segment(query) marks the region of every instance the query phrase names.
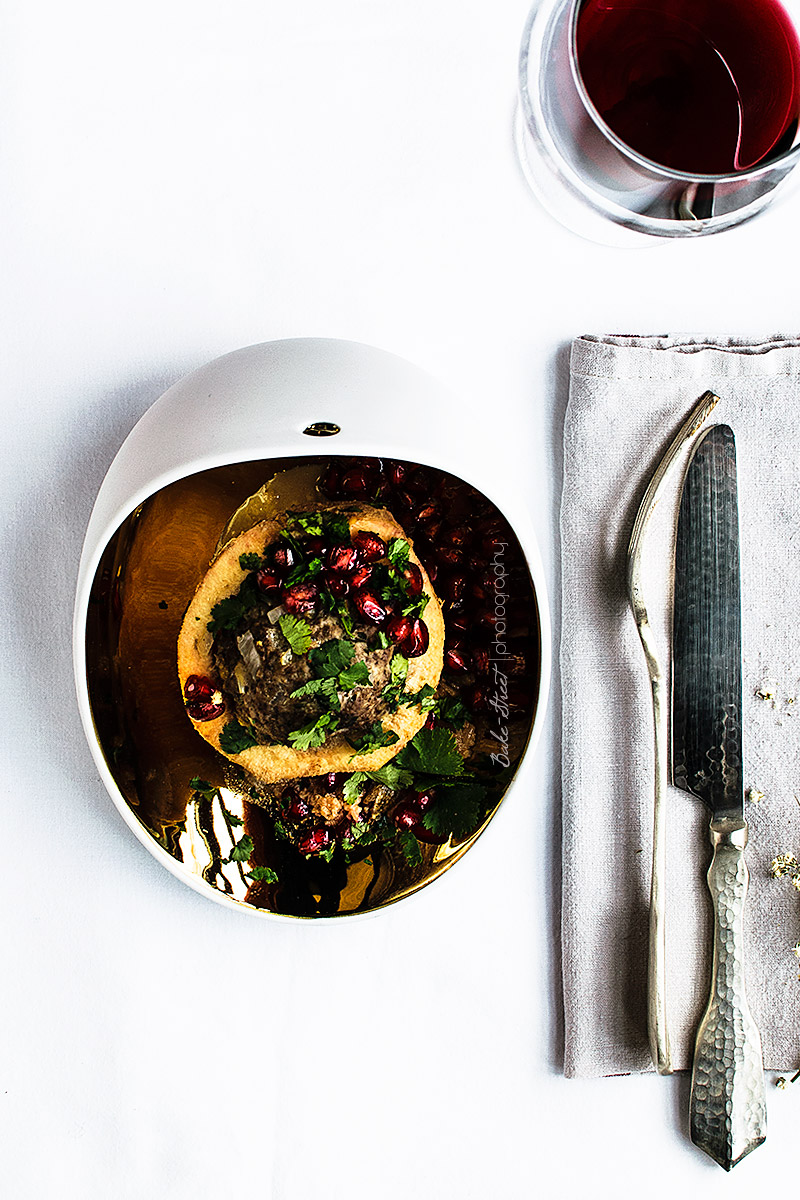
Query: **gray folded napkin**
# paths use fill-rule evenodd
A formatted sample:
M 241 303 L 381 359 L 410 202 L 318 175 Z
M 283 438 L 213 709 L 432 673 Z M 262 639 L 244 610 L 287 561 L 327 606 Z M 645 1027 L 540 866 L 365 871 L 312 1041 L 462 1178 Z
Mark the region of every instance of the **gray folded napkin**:
M 625 556 L 633 519 L 650 476 L 691 405 L 709 387 L 722 398 L 709 421 L 731 424 L 737 439 L 742 573 L 744 768 L 751 882 L 746 915 L 748 995 L 762 1033 L 765 1067 L 784 1071 L 800 1065 L 800 960 L 793 950 L 800 937 L 800 895 L 788 877 L 773 879 L 769 867 L 777 855 L 800 851 L 800 338 L 775 338 L 759 343 L 674 337 L 585 336 L 572 344 L 569 404 L 565 421 L 562 511 L 563 867 L 562 939 L 565 1012 L 565 1070 L 568 1075 L 606 1075 L 651 1069 L 646 1032 L 646 973 L 653 788 L 652 710 L 648 677 L 625 586 Z M 705 875 L 710 859 L 707 812 L 701 803 L 671 786 L 668 795 L 668 1001 L 671 1038 L 677 1069 L 690 1067 L 695 1031 L 709 991 L 711 913 Z M 682 467 L 680 462 L 646 536 L 648 606 L 667 662 L 672 553 Z

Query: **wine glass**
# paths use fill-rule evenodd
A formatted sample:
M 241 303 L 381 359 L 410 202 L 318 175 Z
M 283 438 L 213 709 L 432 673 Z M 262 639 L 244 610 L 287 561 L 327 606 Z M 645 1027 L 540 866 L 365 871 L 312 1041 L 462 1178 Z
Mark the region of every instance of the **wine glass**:
M 564 224 L 592 240 L 623 245 L 669 237 L 693 237 L 724 231 L 755 216 L 778 194 L 786 195 L 788 178 L 800 155 L 800 42 L 788 11 L 775 0 L 604 0 L 537 0 L 530 12 L 521 45 L 516 139 L 524 174 L 543 205 Z

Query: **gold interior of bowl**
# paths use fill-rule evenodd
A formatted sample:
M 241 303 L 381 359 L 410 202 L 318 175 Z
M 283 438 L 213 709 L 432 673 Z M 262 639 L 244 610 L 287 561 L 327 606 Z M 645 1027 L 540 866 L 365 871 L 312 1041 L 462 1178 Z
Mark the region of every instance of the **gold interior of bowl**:
M 283 507 L 313 500 L 316 479 L 330 456 L 244 463 L 207 470 L 177 481 L 153 495 L 127 518 L 105 548 L 94 580 L 88 609 L 86 651 L 89 698 L 100 747 L 121 795 L 146 834 L 166 850 L 193 880 L 247 907 L 299 918 L 341 916 L 380 909 L 424 887 L 464 854 L 492 819 L 526 747 L 538 702 L 540 635 L 536 598 L 522 552 L 515 538 L 504 552 L 517 565 L 519 595 L 510 597 L 525 616 L 527 656 L 525 679 L 528 699 L 523 709 L 506 720 L 497 706 L 476 720 L 484 751 L 501 750 L 504 725 L 509 766 L 499 767 L 481 823 L 464 841 L 420 845 L 422 861 L 412 866 L 395 845 L 371 847 L 348 863 L 338 854 L 329 862 L 304 857 L 277 838 L 269 812 L 249 799 L 250 785 L 243 771 L 215 752 L 196 732 L 186 714 L 176 671 L 176 641 L 185 611 L 214 554 L 226 541 Z M 254 868 L 275 866 L 278 883 L 253 878 Z M 198 791 L 197 778 L 209 786 Z

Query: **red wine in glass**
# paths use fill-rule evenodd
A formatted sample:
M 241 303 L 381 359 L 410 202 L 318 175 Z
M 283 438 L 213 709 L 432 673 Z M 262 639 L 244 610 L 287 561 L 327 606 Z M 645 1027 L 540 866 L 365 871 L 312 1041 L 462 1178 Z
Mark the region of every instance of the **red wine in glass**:
M 791 19 L 776 0 L 583 0 L 577 19 L 576 48 L 578 68 L 588 97 L 608 127 L 632 150 L 665 167 L 691 174 L 723 174 L 746 171 L 772 159 L 792 145 L 800 116 L 800 43 Z

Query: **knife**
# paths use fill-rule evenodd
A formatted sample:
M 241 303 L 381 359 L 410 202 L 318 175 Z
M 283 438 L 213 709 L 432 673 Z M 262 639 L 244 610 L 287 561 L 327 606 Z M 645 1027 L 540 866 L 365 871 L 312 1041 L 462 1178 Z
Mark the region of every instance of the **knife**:
M 690 1117 L 692 1141 L 728 1171 L 766 1137 L 765 1087 L 759 1031 L 748 1009 L 745 990 L 743 917 L 748 881 L 744 851 L 747 839 L 742 777 L 741 633 L 739 547 L 735 441 L 731 428 L 717 424 L 698 440 L 686 474 L 678 517 L 675 562 L 672 693 L 672 782 L 704 802 L 711 812 L 710 837 L 714 855 L 707 875 L 714 916 L 713 962 L 709 1001 L 697 1033 L 691 1086 Z

